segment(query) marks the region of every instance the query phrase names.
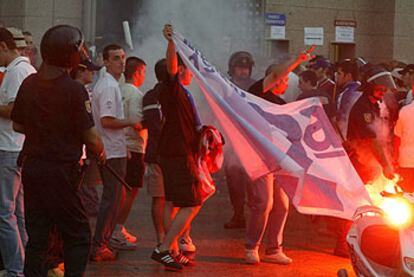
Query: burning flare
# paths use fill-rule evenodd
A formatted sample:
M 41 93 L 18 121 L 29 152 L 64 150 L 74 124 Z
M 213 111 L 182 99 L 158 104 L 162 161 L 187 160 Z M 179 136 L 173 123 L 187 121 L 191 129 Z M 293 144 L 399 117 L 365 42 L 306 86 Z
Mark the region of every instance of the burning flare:
M 390 197 L 385 197 L 380 194 L 384 191 L 391 194 L 395 194 L 402 191 L 397 184 L 400 176 L 396 176 L 393 180 L 389 180 L 382 175 L 371 183 L 367 184 L 366 188 L 371 198 L 374 205 L 377 206 L 383 210 L 389 223 L 394 226 L 401 228 L 407 227 L 412 224 L 413 212 L 411 204 L 405 199 L 400 196 Z

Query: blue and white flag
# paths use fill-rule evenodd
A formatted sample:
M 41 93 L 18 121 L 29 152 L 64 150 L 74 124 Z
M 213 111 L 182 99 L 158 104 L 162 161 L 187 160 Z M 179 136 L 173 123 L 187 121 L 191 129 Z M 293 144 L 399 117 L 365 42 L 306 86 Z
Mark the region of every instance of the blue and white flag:
M 174 40 L 178 51 L 184 62 L 193 73 L 210 109 L 221 126 L 227 142 L 231 145 L 240 162 L 252 180 L 271 173 L 275 173 L 276 179 L 288 194 L 297 210 L 302 213 L 334 216 L 347 219 L 351 219 L 357 207 L 370 204 L 369 196 L 342 146 L 341 142 L 330 123 L 318 98 L 311 98 L 281 106 L 267 101 L 246 92 L 237 87 L 211 65 L 200 52 L 187 40 L 180 35 L 175 33 Z

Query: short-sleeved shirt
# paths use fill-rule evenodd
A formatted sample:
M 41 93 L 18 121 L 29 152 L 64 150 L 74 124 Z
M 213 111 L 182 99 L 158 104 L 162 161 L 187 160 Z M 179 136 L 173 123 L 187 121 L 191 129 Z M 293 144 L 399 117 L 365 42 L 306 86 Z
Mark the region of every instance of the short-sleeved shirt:
M 414 102 L 405 106 L 401 109 L 399 113 L 399 117 L 394 128 L 394 134 L 400 137 L 401 141 L 399 152 L 399 165 L 402 167 L 414 168 L 414 122 L 412 116 L 414 113 Z
M 163 124 L 163 117 L 159 100 L 160 93 L 163 88 L 163 83 L 157 83 L 154 88 L 145 93 L 143 100 L 143 107 L 144 123 L 147 128 L 148 132 L 148 136 L 147 147 L 146 146 L 144 161 L 147 163 L 159 163 L 158 148 L 159 141 Z
M 379 117 L 379 108 L 378 103 L 372 103 L 369 99 L 367 93 L 363 93 L 361 96 L 353 106 L 349 115 L 347 139 L 351 141 L 353 140 L 370 139 L 377 137 L 374 126 L 376 121 Z
M 125 83 L 120 86 L 122 96 L 125 118 L 130 119 L 141 122 L 143 119 L 143 105 L 142 103 L 144 94 L 136 87 L 129 83 Z M 148 136 L 146 128 L 138 131 L 131 127 L 127 127 L 125 130 L 127 149 L 133 152 L 138 153 L 144 153 Z
M 28 58 L 19 56 L 12 61 L 4 70 L 5 75 L 0 87 L 0 105 L 7 105 L 14 102 L 19 88 L 24 79 L 37 71 L 34 68 L 30 63 Z M 24 135 L 14 132 L 12 126 L 12 121 L 8 119 L 0 117 L 0 150 L 6 151 L 17 152 L 21 150 L 23 143 L 24 139 Z
M 98 131 L 102 138 L 106 155 L 108 159 L 115 158 L 123 158 L 127 157 L 127 150 L 125 132 L 123 128 L 119 129 L 114 129 L 104 128 L 101 123 L 101 119 L 104 117 L 110 117 L 120 119 L 124 119 L 124 113 L 121 93 L 118 81 L 110 74 L 105 71 L 94 87 L 92 94 L 92 109 L 94 121 Z
M 26 157 L 38 160 L 60 162 L 72 162 L 79 161 L 82 153 L 83 139 L 83 133 L 94 126 L 90 108 L 90 103 L 88 94 L 83 85 L 71 79 L 68 74 L 64 73 L 60 76 L 51 80 L 44 80 L 37 74 L 33 74 L 24 80 L 18 92 L 11 115 L 12 121 L 24 126 L 26 135 L 24 151 Z
M 251 86 L 248 91 L 249 92 L 270 102 L 281 105 L 286 104 L 286 100 L 285 102 L 283 99 L 276 95 L 271 92 L 270 90 L 265 92 L 263 90 L 263 86 L 264 78 L 262 78 Z
M 184 157 L 196 152 L 197 150 L 198 135 L 197 130 L 202 125 L 192 97 L 189 91 L 179 83 L 177 75 L 173 77 L 166 82 L 164 89 L 160 93 L 160 102 L 165 121 L 162 131 L 159 144 L 159 154 L 163 157 Z

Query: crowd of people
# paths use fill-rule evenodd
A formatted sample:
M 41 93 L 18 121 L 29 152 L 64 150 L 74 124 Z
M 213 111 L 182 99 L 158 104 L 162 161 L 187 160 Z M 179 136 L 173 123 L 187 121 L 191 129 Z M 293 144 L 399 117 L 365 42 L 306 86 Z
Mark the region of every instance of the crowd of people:
M 188 87 L 192 81 L 192 74 L 176 51 L 173 26 L 166 24 L 162 33 L 167 43 L 166 56 L 155 63 L 154 71 L 158 82 L 145 94 L 140 89 L 145 80 L 147 65 L 143 58 L 128 56 L 119 44 L 108 44 L 102 51 L 103 65 L 99 66 L 91 61 L 84 46 L 83 35 L 79 29 L 68 25 L 58 25 L 47 30 L 40 43 L 41 65 L 30 33 L 11 27 L 0 27 L 0 65 L 3 69 L 0 77 L 0 253 L 7 276 L 83 276 L 88 262 L 116 261 L 118 251 L 137 250 L 137 237 L 126 229 L 125 225 L 139 190 L 145 186 L 152 200 L 151 215 L 157 242 L 151 255 L 153 260 L 164 265 L 167 270 L 182 271 L 184 267 L 196 265 L 190 254 L 197 250 L 190 236 L 192 223 L 204 203 L 198 164 L 200 139 L 203 127 L 196 104 Z M 312 97 L 320 99 L 327 117 L 341 138 L 355 168 L 366 185 L 382 175 L 392 180 L 398 172 L 401 176 L 400 187 L 412 193 L 414 180 L 414 142 L 409 115 L 413 107 L 414 65 L 394 61 L 388 64 L 373 64 L 361 58 L 348 59 L 334 63 L 322 56 L 313 56 L 314 46 L 297 55 L 278 64 L 270 64 L 261 80 L 251 79 L 255 63 L 252 55 L 244 50 L 234 53 L 229 57 L 228 74 L 231 82 L 245 91 L 279 105 Z M 283 252 L 283 235 L 289 209 L 289 198 L 274 174 L 270 173 L 256 180 L 251 181 L 229 145 L 225 149 L 223 170 L 234 214 L 230 221 L 224 224 L 225 229 L 246 228 L 245 259 L 248 264 L 257 264 L 261 261 L 286 265 L 294 261 Z M 349 227 L 348 220 L 326 219 L 338 237 L 334 255 L 348 257 L 345 237 Z M 265 256 L 260 257 L 258 250 L 266 234 Z M 99 201 L 96 187 L 99 182 L 104 187 Z M 96 217 L 95 230 L 92 234 L 90 223 L 91 217 Z

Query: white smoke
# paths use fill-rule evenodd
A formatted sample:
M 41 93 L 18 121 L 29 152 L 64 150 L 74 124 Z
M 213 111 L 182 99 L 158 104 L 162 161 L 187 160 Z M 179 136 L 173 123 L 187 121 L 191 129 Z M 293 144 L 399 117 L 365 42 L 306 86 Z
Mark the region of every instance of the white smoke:
M 155 84 L 154 66 L 157 60 L 165 57 L 166 42 L 162 34 L 164 24 L 169 23 L 173 25 L 175 30 L 181 33 L 203 52 L 209 62 L 217 67 L 221 72 L 227 73 L 227 60 L 234 51 L 246 50 L 251 52 L 255 58 L 262 55 L 262 49 L 256 46 L 263 40 L 263 29 L 261 25 L 264 17 L 259 13 L 253 11 L 256 7 L 255 1 L 247 0 L 230 1 L 214 0 L 205 1 L 197 0 L 190 1 L 186 0 L 153 0 L 151 1 L 143 1 L 142 5 L 137 9 L 136 21 L 131 24 L 135 50 L 132 54 L 144 59 L 147 64 L 147 79 L 142 90 L 145 91 Z

